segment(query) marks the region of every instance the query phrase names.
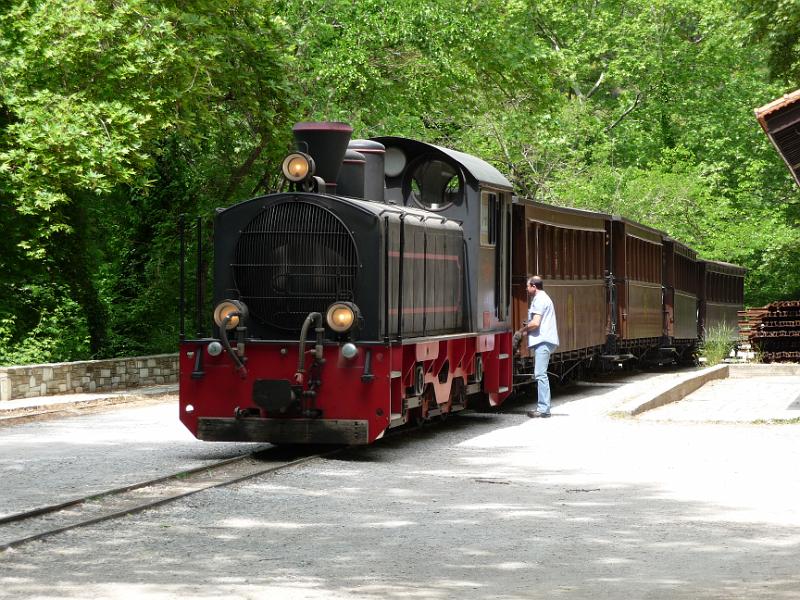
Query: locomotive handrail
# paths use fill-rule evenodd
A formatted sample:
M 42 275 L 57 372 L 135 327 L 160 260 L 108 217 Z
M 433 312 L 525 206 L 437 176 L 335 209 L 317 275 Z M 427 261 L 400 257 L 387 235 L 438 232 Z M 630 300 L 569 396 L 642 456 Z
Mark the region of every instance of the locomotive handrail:
M 429 219 L 440 219 L 441 224 L 445 224 L 449 219 L 446 218 L 438 215 L 421 215 L 420 218 L 421 222 L 425 222 Z
M 385 212 L 386 213 L 389 212 L 399 214 L 404 214 L 404 211 L 401 210 L 395 207 L 387 206 L 387 207 L 383 209 L 378 212 L 378 216 L 383 216 Z
M 180 341 L 184 341 L 186 337 L 185 332 L 185 252 L 186 248 L 185 239 L 185 213 L 181 213 L 179 217 L 179 308 L 179 337 Z
M 389 340 L 389 255 L 389 217 L 385 215 L 384 220 L 384 339 L 387 344 Z
M 197 239 L 197 253 L 196 276 L 196 316 L 197 320 L 196 324 L 197 338 L 204 338 L 202 328 L 204 299 L 203 294 L 203 288 L 201 279 L 202 263 L 202 218 L 198 217 L 196 221 Z
M 398 299 L 397 316 L 397 339 L 402 340 L 403 299 L 403 284 L 404 264 L 405 234 L 404 221 L 409 213 L 403 213 L 400 217 L 400 226 L 398 259 L 399 263 L 398 270 Z

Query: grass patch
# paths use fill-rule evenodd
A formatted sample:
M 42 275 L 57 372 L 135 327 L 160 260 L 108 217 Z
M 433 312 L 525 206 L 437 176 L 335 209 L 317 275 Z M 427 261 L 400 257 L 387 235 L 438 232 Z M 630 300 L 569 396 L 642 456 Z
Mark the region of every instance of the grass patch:
M 608 413 L 608 417 L 614 419 L 628 419 L 632 417 L 631 413 L 627 411 L 612 411 Z
M 736 344 L 737 335 L 735 329 L 725 323 L 722 323 L 711 327 L 706 331 L 706 335 L 699 348 L 699 356 L 705 359 L 705 366 L 711 367 L 720 363 L 728 357 Z

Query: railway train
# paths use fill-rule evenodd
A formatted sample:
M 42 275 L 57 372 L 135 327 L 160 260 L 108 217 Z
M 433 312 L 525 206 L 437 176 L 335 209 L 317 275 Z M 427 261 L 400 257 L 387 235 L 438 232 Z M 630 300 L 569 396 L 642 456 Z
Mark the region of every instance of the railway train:
M 459 411 L 479 401 L 497 407 L 520 385 L 531 385 L 532 359 L 526 348 L 515 348 L 515 332 L 527 314 L 526 277 L 539 273 L 555 305 L 561 344 L 551 358 L 550 376 L 564 381 L 588 369 L 644 362 L 692 361 L 704 330 L 721 321 L 734 326 L 743 302 L 744 269 L 735 265 L 699 259 L 695 251 L 664 233 L 622 217 L 538 203 L 517 197 L 509 180 L 489 163 L 469 154 L 400 136 L 351 141 L 352 128 L 343 122 L 299 123 L 293 129 L 297 147 L 282 163 L 286 189 L 217 210 L 214 221 L 212 335 L 188 339 L 182 332 L 180 346 L 180 419 L 201 440 L 293 443 L 369 444 L 391 428 Z

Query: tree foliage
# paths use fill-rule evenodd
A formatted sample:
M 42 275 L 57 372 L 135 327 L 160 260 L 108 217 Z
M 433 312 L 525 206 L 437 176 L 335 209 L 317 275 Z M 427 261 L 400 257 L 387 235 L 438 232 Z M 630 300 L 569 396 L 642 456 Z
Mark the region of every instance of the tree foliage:
M 799 193 L 753 118 L 752 109 L 800 85 L 798 0 L 494 0 L 458 2 L 451 0 L 297 0 L 199 0 L 156 2 L 149 0 L 9 0 L 0 6 L 0 301 L 0 364 L 170 351 L 177 335 L 178 219 L 184 213 L 189 220 L 272 188 L 293 121 L 308 119 L 352 122 L 359 136 L 390 134 L 416 136 L 483 156 L 509 175 L 521 194 L 542 201 L 618 213 L 662 229 L 699 250 L 705 257 L 739 263 L 749 268 L 746 300 L 750 305 L 800 295 Z
M 231 198 L 252 174 L 273 133 L 283 125 L 287 109 L 287 59 L 281 46 L 284 27 L 264 3 L 251 1 L 156 3 L 143 0 L 79 1 L 20 1 L 0 16 L 3 42 L 0 46 L 1 113 L 5 122 L 0 135 L 0 187 L 9 230 L 8 257 L 16 266 L 0 302 L 9 347 L 24 346 L 40 329 L 29 324 L 54 321 L 65 296 L 76 302 L 92 355 L 101 356 L 118 350 L 109 340 L 109 324 L 155 304 L 141 299 L 160 289 L 146 271 L 167 258 L 159 252 L 158 232 L 174 243 L 176 214 L 207 208 L 197 197 Z M 72 346 L 47 358 L 72 358 L 87 352 L 82 346 Z M 182 182 L 177 188 L 161 177 L 176 165 Z M 68 336 L 74 323 L 66 319 L 51 325 Z M 24 310 L 13 301 L 22 292 L 31 301 Z M 165 345 L 165 339 L 151 336 L 142 346 Z M 189 179 L 195 163 L 204 164 L 198 180 Z M 111 338 L 138 333 L 115 327 Z M 166 289 L 175 288 L 171 278 Z

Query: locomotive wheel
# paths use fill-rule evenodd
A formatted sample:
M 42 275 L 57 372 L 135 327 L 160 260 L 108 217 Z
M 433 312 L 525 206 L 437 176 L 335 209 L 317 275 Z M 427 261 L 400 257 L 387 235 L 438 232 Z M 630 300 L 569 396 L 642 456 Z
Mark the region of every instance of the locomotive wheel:
M 474 370 L 472 377 L 472 380 L 476 383 L 482 382 L 484 373 L 483 372 L 483 360 L 481 354 L 477 354 L 475 357 Z
M 417 363 L 414 368 L 413 391 L 416 396 L 420 396 L 423 394 L 425 386 L 424 377 L 424 367 L 422 363 Z

